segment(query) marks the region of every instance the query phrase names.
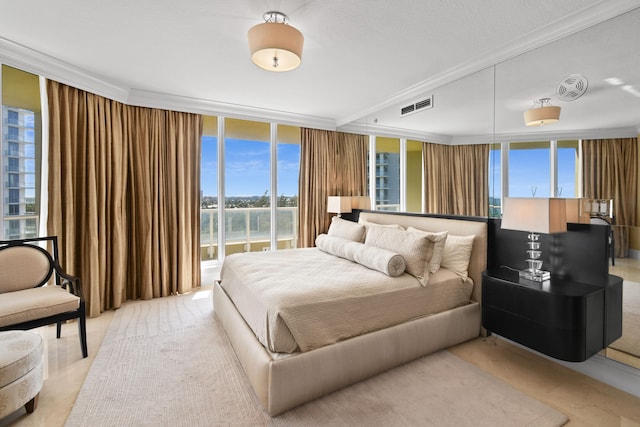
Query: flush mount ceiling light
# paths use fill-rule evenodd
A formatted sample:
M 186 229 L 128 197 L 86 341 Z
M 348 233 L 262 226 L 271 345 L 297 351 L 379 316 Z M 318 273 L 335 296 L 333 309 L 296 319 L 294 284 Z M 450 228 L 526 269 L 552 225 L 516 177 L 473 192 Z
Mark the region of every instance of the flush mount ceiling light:
M 550 98 L 543 98 L 534 101 L 534 107 L 524 112 L 524 118 L 526 126 L 541 126 L 559 121 L 560 112 L 561 108 L 558 106 L 554 106 L 548 105 L 550 101 Z
M 252 62 L 258 66 L 268 71 L 281 72 L 293 70 L 300 65 L 304 38 L 301 32 L 288 24 L 289 20 L 287 16 L 281 12 L 271 11 L 263 15 L 265 22 L 257 25 L 251 28 L 248 33 L 248 39 Z

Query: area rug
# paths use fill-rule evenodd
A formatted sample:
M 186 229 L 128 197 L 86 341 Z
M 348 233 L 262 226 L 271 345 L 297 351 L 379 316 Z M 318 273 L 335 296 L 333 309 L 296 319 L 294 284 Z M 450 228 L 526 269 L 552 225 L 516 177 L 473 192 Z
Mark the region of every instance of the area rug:
M 202 291 L 195 294 L 162 298 L 143 302 L 129 302 L 117 311 L 67 420 L 66 426 L 215 426 L 220 425 L 243 426 L 427 426 L 431 425 L 444 426 L 560 426 L 568 420 L 565 416 L 552 408 L 518 391 L 447 351 L 443 351 L 427 356 L 301 406 L 274 418 L 262 410 L 222 329 L 214 318 L 210 291 Z
M 611 344 L 610 347 L 628 354 L 640 357 L 640 283 L 625 280 L 623 283 L 623 330 L 622 337 Z

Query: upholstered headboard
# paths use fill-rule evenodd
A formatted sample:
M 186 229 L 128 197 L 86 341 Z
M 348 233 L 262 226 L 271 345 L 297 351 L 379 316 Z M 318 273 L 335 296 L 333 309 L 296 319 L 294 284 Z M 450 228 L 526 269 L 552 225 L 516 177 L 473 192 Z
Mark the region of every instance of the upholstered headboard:
M 465 236 L 474 235 L 473 245 L 469 265 L 469 275 L 475 284 L 472 294 L 472 300 L 481 302 L 481 289 L 482 273 L 487 267 L 487 222 L 486 218 L 464 217 L 444 217 L 432 215 L 373 211 L 361 211 L 358 217 L 364 220 L 380 224 L 398 224 L 406 228 L 410 226 L 426 231 L 434 232 L 447 231 L 451 235 Z

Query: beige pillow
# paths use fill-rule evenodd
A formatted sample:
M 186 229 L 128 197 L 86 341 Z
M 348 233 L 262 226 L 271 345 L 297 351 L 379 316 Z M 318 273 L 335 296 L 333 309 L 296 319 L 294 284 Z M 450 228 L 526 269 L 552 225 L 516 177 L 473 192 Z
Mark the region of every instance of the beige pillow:
M 405 228 L 398 224 L 380 224 L 369 221 L 362 219 L 358 219 L 358 223 L 367 226 L 365 227 L 375 226 L 382 227 L 399 229 L 400 230 L 405 230 L 403 229 Z
M 462 236 L 448 235 L 446 240 L 441 264 L 441 268 L 446 268 L 453 271 L 465 280 L 468 276 L 468 267 L 473 245 L 474 235 Z
M 399 254 L 404 258 L 406 266 L 406 272 L 416 277 L 422 286 L 426 286 L 429 278 L 428 263 L 432 256 L 434 244 L 433 236 L 418 234 L 392 228 L 382 227 L 368 227 L 366 235 L 365 244 L 379 247 Z
M 315 241 L 317 248 L 332 255 L 352 261 L 371 269 L 376 270 L 391 277 L 396 277 L 402 275 L 405 270 L 405 263 L 404 259 L 401 255 L 385 249 L 324 234 L 319 234 Z
M 409 227 L 406 231 L 413 232 L 423 233 L 435 235 L 436 237 L 433 253 L 428 268 L 430 273 L 434 273 L 439 270 L 441 261 L 443 256 L 444 249 L 448 233 L 448 231 L 436 232 L 438 233 L 429 232 L 412 227 Z
M 365 237 L 366 227 L 363 225 L 355 222 L 342 219 L 334 215 L 327 234 L 330 236 L 337 237 L 358 242 L 363 242 Z

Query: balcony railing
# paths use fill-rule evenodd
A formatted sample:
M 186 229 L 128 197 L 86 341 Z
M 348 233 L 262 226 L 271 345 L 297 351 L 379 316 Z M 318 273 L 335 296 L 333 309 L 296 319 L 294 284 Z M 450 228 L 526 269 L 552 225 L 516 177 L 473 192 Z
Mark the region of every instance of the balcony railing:
M 263 208 L 229 208 L 225 210 L 225 254 L 244 252 L 268 250 L 271 246 L 270 240 L 271 232 L 271 211 L 269 207 Z M 201 260 L 213 260 L 218 258 L 218 210 L 214 208 L 202 208 L 201 213 Z M 277 249 L 297 248 L 297 207 L 277 207 Z

